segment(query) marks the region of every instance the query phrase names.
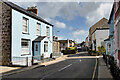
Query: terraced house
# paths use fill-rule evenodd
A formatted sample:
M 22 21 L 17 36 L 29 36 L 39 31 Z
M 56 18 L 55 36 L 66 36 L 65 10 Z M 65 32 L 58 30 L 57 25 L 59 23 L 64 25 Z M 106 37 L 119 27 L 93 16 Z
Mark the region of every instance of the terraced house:
M 89 32 L 89 44 L 88 42 L 89 49 L 93 50 L 98 51 L 98 47 L 102 45 L 100 44 L 106 39 L 109 37 L 109 27 L 108 20 L 105 18 L 103 18 L 100 20 L 92 26 L 90 27 Z
M 109 23 L 109 38 L 105 40 L 106 42 L 106 54 L 108 54 L 112 56 L 114 55 L 114 4 L 109 18 L 108 25 Z
M 16 5 L 11 2 L 3 1 L 1 1 L 0 4 L 0 57 L 1 65 L 11 65 L 9 64 L 16 65 L 25 65 L 29 66 L 33 64 L 31 63 L 35 63 L 41 61 L 41 56 L 42 54 L 42 58 L 49 58 L 50 56 L 53 52 L 53 30 L 53 25 L 47 22 L 40 17 L 38 15 L 38 11 L 36 7 L 30 7 L 26 10 Z
M 115 15 L 114 20 L 114 50 L 115 62 L 117 63 L 117 67 L 118 65 L 120 69 L 120 0 L 115 0 L 114 5 L 114 15 L 115 13 L 114 17 Z

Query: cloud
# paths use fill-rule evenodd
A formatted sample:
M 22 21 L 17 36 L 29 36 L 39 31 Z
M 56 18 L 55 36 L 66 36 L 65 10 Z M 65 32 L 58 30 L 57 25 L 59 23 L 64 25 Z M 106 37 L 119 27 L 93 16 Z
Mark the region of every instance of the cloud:
M 72 33 L 73 37 L 75 37 L 75 38 L 79 36 L 82 36 L 88 34 L 88 31 L 84 30 L 77 30 Z
M 101 3 L 99 7 L 97 8 L 98 9 L 88 14 L 86 18 L 88 20 L 86 22 L 88 26 L 90 26 L 94 24 L 100 20 L 100 19 L 104 17 L 108 19 L 110 15 L 110 11 L 112 8 L 112 4 L 110 3 Z
M 76 41 L 80 43 L 81 42 L 83 41 L 88 34 L 88 31 L 83 29 L 80 29 L 73 31 L 71 35 L 72 35 L 72 36 Z
M 64 40 L 66 39 L 62 36 L 58 36 L 58 40 Z
M 86 24 L 90 27 L 102 18 L 104 17 L 108 19 L 112 8 L 113 3 L 111 2 L 83 2 L 80 3 L 76 2 L 20 2 L 22 3 L 16 2 L 16 4 L 17 4 L 26 9 L 27 9 L 27 7 L 33 6 L 37 6 L 38 10 L 38 15 L 44 19 L 48 20 L 47 21 L 52 23 L 55 27 L 64 29 L 66 28 L 66 24 L 64 22 L 56 20 L 56 16 L 57 17 L 70 21 L 68 20 L 75 20 L 73 19 L 77 16 L 81 16 L 85 18 L 86 18 Z M 68 27 L 69 31 L 70 29 L 72 33 L 71 36 L 75 39 L 73 40 L 81 41 L 88 35 L 88 31 L 87 31 L 83 29 L 76 29 L 72 27 Z
M 27 7 L 34 6 L 36 5 L 38 9 L 39 15 L 40 16 L 43 18 L 50 18 L 55 19 L 53 18 L 58 17 L 68 20 L 72 20 L 77 16 L 82 16 L 86 18 L 86 24 L 89 26 L 93 25 L 95 23 L 103 17 L 104 17 L 108 18 L 110 14 L 110 10 L 112 9 L 112 4 L 114 3 L 96 2 L 81 2 L 80 4 L 77 2 L 18 2 L 15 4 L 19 4 L 22 8 L 23 7 L 27 9 Z M 58 21 L 57 24 L 59 24 Z M 62 25 L 66 26 L 63 24 L 62 24 Z
M 11 1 L 18 2 L 79 2 L 77 3 L 84 2 L 113 2 L 115 0 L 13 0 Z M 10 1 L 12 0 L 8 0 Z M 119 0 L 117 0 L 117 1 L 118 1 Z
M 66 28 L 66 24 L 62 22 L 56 21 L 55 21 L 54 25 L 58 28 Z
M 89 31 L 88 33 L 88 31 L 84 29 L 78 28 L 69 27 L 68 29 L 73 33 L 70 33 L 70 35 L 71 35 L 73 40 L 78 41 L 76 42 L 80 43 L 85 40 L 85 37 L 88 36 Z
M 45 18 L 45 20 L 53 24 L 55 27 L 60 28 L 66 28 L 66 24 L 62 22 L 52 19 L 48 18 Z
M 68 29 L 72 31 L 73 29 L 73 27 L 69 27 Z

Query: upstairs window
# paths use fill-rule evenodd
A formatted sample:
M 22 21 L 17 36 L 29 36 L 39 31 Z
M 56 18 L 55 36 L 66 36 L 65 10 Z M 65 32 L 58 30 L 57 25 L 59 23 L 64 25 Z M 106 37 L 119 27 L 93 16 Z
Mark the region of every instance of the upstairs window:
M 23 18 L 23 28 L 22 32 L 24 33 L 28 33 L 28 19 L 24 17 Z
M 40 36 L 40 23 L 37 23 L 37 35 Z
M 46 32 L 46 36 L 49 37 L 49 27 L 47 27 Z

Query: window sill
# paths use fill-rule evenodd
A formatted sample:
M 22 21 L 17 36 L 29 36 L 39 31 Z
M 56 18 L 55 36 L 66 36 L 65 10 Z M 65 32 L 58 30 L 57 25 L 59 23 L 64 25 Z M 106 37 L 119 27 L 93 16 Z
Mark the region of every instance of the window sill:
M 29 33 L 22 32 L 22 34 L 24 34 L 31 35 Z
M 31 53 L 27 54 L 22 54 L 21 56 L 31 55 Z
M 43 53 L 47 53 L 49 52 L 45 52 Z
M 47 37 L 50 41 L 50 37 L 47 36 Z
M 35 36 L 39 36 L 41 35 L 37 35 Z

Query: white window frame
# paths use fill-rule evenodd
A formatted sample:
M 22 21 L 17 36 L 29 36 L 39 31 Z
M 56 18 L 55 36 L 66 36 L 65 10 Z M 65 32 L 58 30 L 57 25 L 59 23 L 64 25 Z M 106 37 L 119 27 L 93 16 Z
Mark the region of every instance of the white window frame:
M 47 25 L 46 30 L 46 35 L 49 39 L 49 27 Z
M 22 32 L 24 33 L 28 33 L 28 19 L 24 17 L 23 16 L 23 20 L 21 21 L 23 21 L 22 28 Z
M 29 50 L 30 40 L 28 39 L 21 39 L 21 55 L 29 55 L 30 54 Z
M 37 35 L 40 36 L 40 28 L 41 24 L 39 23 L 37 23 Z

